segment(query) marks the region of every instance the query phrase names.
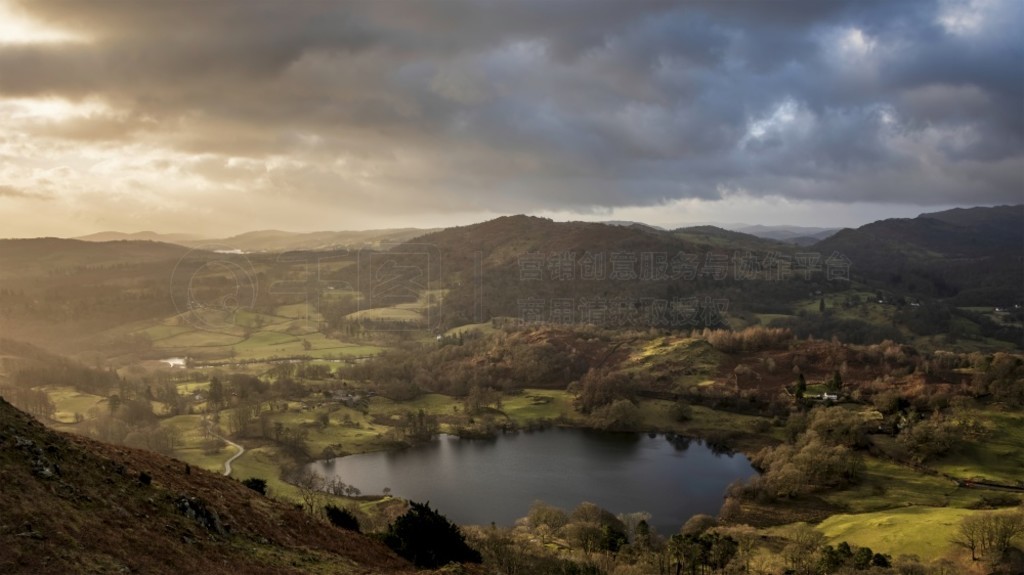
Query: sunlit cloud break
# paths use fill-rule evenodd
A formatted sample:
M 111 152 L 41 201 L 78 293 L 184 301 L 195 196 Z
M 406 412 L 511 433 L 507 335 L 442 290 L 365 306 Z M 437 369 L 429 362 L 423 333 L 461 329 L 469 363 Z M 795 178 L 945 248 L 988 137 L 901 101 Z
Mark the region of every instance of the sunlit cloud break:
M 0 1 L 0 187 L 21 192 L 0 195 L 2 235 L 72 235 L 106 229 L 160 229 L 218 234 L 261 228 L 302 230 L 462 224 L 510 213 L 563 214 L 568 218 L 649 216 L 678 223 L 757 218 L 784 224 L 797 211 L 840 226 L 949 206 L 1021 203 L 1024 187 L 1024 81 L 1022 77 L 1024 5 L 1008 0 L 873 2 L 685 2 L 594 0 L 585 7 L 567 0 L 498 3 L 472 0 L 421 3 L 368 1 L 275 3 Z M 38 213 L 38 199 L 53 198 L 47 214 Z M 765 210 L 745 210 L 737 193 Z

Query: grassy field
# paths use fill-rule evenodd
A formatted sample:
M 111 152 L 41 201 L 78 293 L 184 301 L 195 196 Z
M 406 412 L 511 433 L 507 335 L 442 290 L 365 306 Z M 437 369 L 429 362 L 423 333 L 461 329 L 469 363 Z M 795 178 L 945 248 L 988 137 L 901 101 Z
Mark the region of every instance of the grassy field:
M 345 407 L 324 408 L 313 410 L 303 410 L 295 404 L 285 412 L 276 412 L 271 416 L 272 422 L 281 424 L 286 427 L 295 429 L 302 428 L 308 430 L 307 446 L 309 453 L 317 458 L 327 446 L 340 446 L 341 450 L 347 453 L 359 453 L 385 449 L 388 445 L 381 436 L 389 428 L 373 424 L 368 417 L 356 410 Z M 328 412 L 329 422 L 326 427 L 321 427 L 317 422 L 318 416 Z M 344 423 L 346 415 L 351 424 Z
M 211 359 L 235 359 L 247 361 L 285 357 L 308 356 L 317 359 L 343 359 L 347 357 L 363 357 L 379 353 L 383 348 L 331 339 L 316 330 L 322 320 L 311 305 L 294 304 L 277 308 L 274 315 L 240 311 L 227 319 L 219 318 L 175 316 L 133 332 L 146 335 L 152 342 L 154 350 L 162 351 L 168 355 L 186 355 Z
M 268 332 L 277 332 L 300 336 L 318 333 L 319 322 L 311 319 L 296 319 L 292 320 L 288 320 L 265 326 L 261 329 Z
M 176 385 L 177 393 L 186 395 L 193 394 L 199 391 L 206 391 L 209 387 L 209 382 L 191 382 L 187 383 L 181 383 Z
M 243 336 L 206 330 L 191 330 L 163 339 L 154 342 L 154 348 L 181 349 L 210 348 L 223 348 L 241 343 L 245 340 Z
M 288 322 L 290 318 L 287 316 L 282 317 L 277 314 L 266 314 L 254 312 L 246 310 L 238 310 L 232 318 L 232 323 L 237 326 L 252 329 L 259 329 L 264 327 L 277 325 Z
M 526 389 L 519 395 L 503 398 L 503 411 L 514 421 L 520 424 L 526 423 L 532 420 L 551 419 L 562 417 L 571 419 L 578 416 L 572 406 L 572 397 L 564 391 L 554 390 Z
M 859 320 L 878 325 L 891 325 L 892 317 L 896 310 L 895 306 L 888 304 L 879 304 L 874 293 L 851 290 L 834 294 L 827 294 L 804 300 L 795 305 L 794 312 L 803 312 L 811 315 L 820 314 L 819 308 L 821 299 L 825 300 L 826 309 L 838 318 Z M 843 307 L 848 296 L 857 296 L 863 303 L 850 308 Z
M 925 475 L 904 466 L 888 463 L 872 457 L 865 457 L 865 475 L 861 483 L 846 490 L 824 495 L 824 499 L 853 513 L 866 513 L 901 506 L 948 506 L 961 507 L 978 498 L 978 494 L 959 487 L 952 481 L 937 476 Z
M 275 357 L 288 357 L 302 355 L 318 358 L 334 356 L 339 358 L 372 355 L 380 352 L 382 348 L 343 342 L 328 338 L 320 333 L 297 336 L 281 333 L 261 331 L 234 347 L 238 359 L 257 359 Z
M 385 308 L 375 308 L 357 311 L 346 316 L 346 319 L 353 320 L 365 319 L 395 321 L 404 321 L 416 323 L 423 322 L 425 319 L 424 315 L 417 310 L 399 307 L 387 307 Z
M 218 473 L 222 473 L 224 468 L 224 461 L 231 457 L 236 451 L 232 448 L 226 445 L 219 453 L 207 454 L 201 448 L 195 447 L 182 448 L 175 450 L 173 456 L 195 467 L 204 469 Z
M 656 376 L 660 374 L 673 374 L 673 382 L 677 389 L 699 386 L 718 370 L 718 367 L 724 356 L 705 341 L 686 337 L 668 336 L 652 339 L 630 353 L 628 371 Z M 683 362 L 687 367 L 686 371 L 691 375 L 677 375 Z
M 928 558 L 942 557 L 955 549 L 950 540 L 962 519 L 974 512 L 964 509 L 912 506 L 903 508 L 853 515 L 847 514 L 833 515 L 816 527 L 834 544 L 843 541 L 856 545 L 869 547 L 875 552 L 890 554 L 894 557 L 905 554 Z
M 87 415 L 90 409 L 106 405 L 106 398 L 81 392 L 71 387 L 51 387 L 44 389 L 57 408 L 53 418 L 61 423 L 70 424 L 75 423 L 75 414 Z
M 296 336 L 273 331 L 260 331 L 255 333 L 243 341 L 235 346 L 236 351 L 241 352 L 255 348 L 269 348 L 299 341 Z
M 773 321 L 781 319 L 788 319 L 796 316 L 785 314 L 770 314 L 766 313 L 760 314 L 754 314 L 758 320 L 759 324 L 767 326 Z
M 234 454 L 235 450 L 225 444 L 219 452 L 210 454 L 204 452 L 203 445 L 208 439 L 202 434 L 203 424 L 203 415 L 180 415 L 161 420 L 161 426 L 172 428 L 176 431 L 181 447 L 175 450 L 173 456 L 194 466 L 216 472 L 222 472 L 224 461 Z
M 1011 412 L 987 410 L 983 412 L 975 412 L 974 415 L 989 423 L 991 427 L 989 435 L 983 439 L 969 442 L 954 453 L 931 465 L 940 471 L 962 478 L 970 478 L 983 477 L 987 479 L 1013 484 L 1024 480 L 1024 414 Z
M 672 402 L 661 400 L 644 400 L 638 405 L 645 425 L 652 429 L 669 430 L 688 435 L 702 436 L 712 433 L 755 433 L 755 428 L 771 420 L 763 417 L 745 415 L 716 410 L 701 406 L 691 406 L 691 417 L 687 421 L 681 422 L 676 421 L 671 412 Z M 780 440 L 783 432 L 781 428 L 771 428 L 768 433 L 773 439 Z
M 186 325 L 174 325 L 162 323 L 162 324 L 151 326 L 140 331 L 149 337 L 154 343 L 162 341 L 173 337 L 179 335 L 193 331 L 193 328 Z
M 297 304 L 293 304 L 277 307 L 273 312 L 278 319 L 283 318 L 295 320 L 321 321 L 322 317 L 317 310 L 315 306 L 309 303 L 301 303 Z
M 267 483 L 269 494 L 276 498 L 292 501 L 299 501 L 298 489 L 280 479 L 281 472 L 280 461 L 281 460 L 276 448 L 272 447 L 254 447 L 247 449 L 243 455 L 232 463 L 232 476 L 240 481 L 252 477 L 264 479 Z

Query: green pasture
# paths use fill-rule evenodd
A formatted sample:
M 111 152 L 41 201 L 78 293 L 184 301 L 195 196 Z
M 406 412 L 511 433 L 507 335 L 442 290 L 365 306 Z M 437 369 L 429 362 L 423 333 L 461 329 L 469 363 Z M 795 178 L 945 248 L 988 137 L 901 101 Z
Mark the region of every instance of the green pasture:
M 824 494 L 823 498 L 830 503 L 845 509 L 852 513 L 866 513 L 903 506 L 928 506 L 941 507 L 948 506 L 961 507 L 978 497 L 977 493 L 970 493 L 952 481 L 938 476 L 919 473 L 908 467 L 883 461 L 873 457 L 865 457 L 865 471 L 863 479 L 860 483 L 844 490 Z
M 553 420 L 562 417 L 572 418 L 578 415 L 573 408 L 571 395 L 562 390 L 526 389 L 519 394 L 502 398 L 502 409 L 506 415 L 519 424 L 545 419 Z
M 424 315 L 414 309 L 410 309 L 398 307 L 387 307 L 383 308 L 374 308 L 357 311 L 347 315 L 345 319 L 356 321 L 362 319 L 373 320 L 396 321 L 401 321 L 419 323 L 425 321 Z
M 1005 411 L 986 410 L 973 412 L 973 415 L 985 421 L 990 430 L 985 438 L 968 441 L 958 449 L 941 459 L 931 466 L 942 472 L 961 478 L 980 478 L 1013 484 L 1024 481 L 1024 413 Z
M 81 392 L 71 387 L 49 387 L 44 389 L 57 408 L 53 418 L 61 423 L 70 424 L 76 423 L 74 417 L 76 413 L 86 416 L 91 409 L 106 405 L 106 398 L 91 394 Z
M 934 507 L 911 506 L 902 508 L 854 515 L 844 514 L 834 515 L 821 522 L 817 527 L 833 545 L 845 541 L 853 545 L 870 547 L 876 553 L 890 554 L 894 557 L 901 555 L 916 555 L 926 560 L 940 557 L 956 549 L 950 541 L 963 518 L 975 512 L 966 509 Z

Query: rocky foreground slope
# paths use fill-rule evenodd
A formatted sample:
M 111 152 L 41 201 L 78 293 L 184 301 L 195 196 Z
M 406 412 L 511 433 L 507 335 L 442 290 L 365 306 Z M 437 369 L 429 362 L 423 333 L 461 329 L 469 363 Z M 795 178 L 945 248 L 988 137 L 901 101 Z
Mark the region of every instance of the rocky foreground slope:
M 0 398 L 0 573 L 138 573 L 271 574 L 302 573 L 347 574 L 410 573 L 416 570 L 374 539 L 339 529 L 313 519 L 290 505 L 263 496 L 228 478 L 187 466 L 183 462 L 144 451 L 109 445 L 51 430 Z

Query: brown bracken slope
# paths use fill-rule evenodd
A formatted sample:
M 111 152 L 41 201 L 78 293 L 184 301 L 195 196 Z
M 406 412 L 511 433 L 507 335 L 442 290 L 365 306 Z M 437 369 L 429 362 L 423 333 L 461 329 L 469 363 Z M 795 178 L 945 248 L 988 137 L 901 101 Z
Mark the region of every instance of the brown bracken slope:
M 415 570 L 376 540 L 321 523 L 289 505 L 262 496 L 235 481 L 200 469 L 189 469 L 180 461 L 143 451 L 111 445 L 52 431 L 0 398 L 0 574 L 80 573 L 215 574 L 271 574 L 302 573 L 347 574 L 411 573 Z

